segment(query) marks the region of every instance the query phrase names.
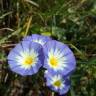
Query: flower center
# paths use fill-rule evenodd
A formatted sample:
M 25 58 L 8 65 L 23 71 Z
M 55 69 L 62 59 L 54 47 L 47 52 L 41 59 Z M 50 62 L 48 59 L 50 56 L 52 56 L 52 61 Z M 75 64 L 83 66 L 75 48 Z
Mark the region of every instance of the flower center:
M 51 57 L 50 59 L 50 63 L 52 66 L 53 67 L 57 67 L 58 61 L 56 57 Z
M 61 85 L 61 80 L 56 80 L 58 81 L 55 81 L 53 85 L 57 87 L 60 87 Z
M 31 65 L 33 62 L 33 58 L 29 56 L 24 60 L 24 64 L 27 65 Z

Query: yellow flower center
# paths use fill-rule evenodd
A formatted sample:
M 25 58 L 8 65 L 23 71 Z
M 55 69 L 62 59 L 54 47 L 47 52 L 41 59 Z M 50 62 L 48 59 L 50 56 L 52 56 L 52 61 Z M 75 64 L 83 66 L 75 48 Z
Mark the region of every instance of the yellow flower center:
M 53 85 L 57 87 L 60 87 L 61 85 L 61 80 L 56 80 L 58 81 L 55 81 Z
M 57 67 L 58 63 L 58 61 L 56 57 L 51 57 L 50 59 L 50 63 L 52 66 L 53 67 Z
M 31 65 L 33 62 L 33 58 L 29 56 L 24 60 L 24 64 L 27 65 Z

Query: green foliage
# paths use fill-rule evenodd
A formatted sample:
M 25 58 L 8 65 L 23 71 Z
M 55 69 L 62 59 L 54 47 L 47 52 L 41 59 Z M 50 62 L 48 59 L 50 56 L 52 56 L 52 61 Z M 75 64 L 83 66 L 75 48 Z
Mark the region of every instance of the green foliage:
M 0 96 L 15 96 L 14 94 L 18 94 L 16 96 L 39 96 L 41 90 L 42 93 L 43 91 L 44 96 L 52 96 L 49 94 L 53 94 L 48 88 L 47 89 L 43 83 L 45 81 L 39 76 L 37 76 L 38 78 L 33 77 L 35 76 L 29 77 L 23 77 L 19 76 L 16 74 L 12 73 L 8 67 L 7 61 L 6 59 L 7 55 L 11 48 L 13 48 L 15 44 L 19 42 L 24 36 L 34 34 L 41 34 L 50 36 L 53 38 L 69 45 L 72 49 L 76 57 L 77 61 L 77 67 L 75 72 L 71 78 L 72 83 L 72 87 L 66 96 L 96 96 L 96 1 L 94 0 L 32 0 L 0 0 L 0 64 Z M 43 75 L 41 71 L 39 75 Z M 53 95 L 57 96 L 59 95 L 55 94 Z M 38 81 L 33 81 L 36 80 Z

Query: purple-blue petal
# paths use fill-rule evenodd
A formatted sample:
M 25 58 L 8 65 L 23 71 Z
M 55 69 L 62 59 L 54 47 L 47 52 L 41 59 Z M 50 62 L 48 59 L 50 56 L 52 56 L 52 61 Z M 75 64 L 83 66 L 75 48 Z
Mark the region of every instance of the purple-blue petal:
M 34 35 L 24 37 L 23 40 L 24 41 L 29 41 L 42 40 L 45 44 L 49 41 L 52 40 L 50 37 L 41 35 L 36 34 L 32 34 Z
M 61 90 L 60 88 L 56 89 L 51 83 L 52 81 L 52 77 L 53 79 L 55 75 L 59 75 L 61 74 L 55 74 L 57 73 L 53 74 L 52 74 L 47 70 L 48 71 L 44 73 L 44 77 L 46 78 L 46 85 L 52 90 L 59 93 L 61 95 L 65 94 L 69 91 L 71 83 L 70 85 L 70 81 L 68 76 L 65 76 L 65 77 L 61 75 L 62 80 L 63 81 L 65 82 L 61 82 L 65 85 L 64 86 Z
M 44 52 L 45 56 L 44 65 L 43 67 L 50 71 L 50 73 L 58 73 L 63 75 L 72 74 L 76 67 L 76 61 L 73 53 L 69 47 L 67 45 L 57 41 L 53 40 L 49 41 L 49 42 L 45 44 L 43 48 L 44 48 Z M 50 57 L 48 57 L 48 53 L 49 53 L 51 49 L 55 51 L 57 47 L 58 51 L 59 49 L 62 54 L 63 52 L 63 57 L 66 58 L 65 62 L 63 63 L 67 66 L 62 69 L 64 70 L 57 69 L 59 70 L 55 70 L 49 66 L 47 59 Z
M 8 63 L 11 70 L 23 76 L 28 75 L 32 75 L 38 72 L 40 68 L 43 64 L 44 63 L 43 60 L 44 55 L 43 57 L 44 53 L 43 55 L 43 49 L 41 45 L 37 43 L 28 41 L 23 41 L 21 42 L 14 47 L 16 48 L 14 48 L 10 51 L 7 60 L 8 58 Z M 15 58 L 18 56 L 21 58 L 23 57 L 21 56 L 20 52 L 26 52 L 24 53 L 28 52 L 28 54 L 32 54 L 30 53 L 32 49 L 37 53 L 38 53 L 38 58 L 37 56 L 38 60 L 37 62 L 34 66 L 30 66 L 32 67 L 25 69 L 26 68 L 22 68 L 22 64 L 18 61 L 19 60 Z

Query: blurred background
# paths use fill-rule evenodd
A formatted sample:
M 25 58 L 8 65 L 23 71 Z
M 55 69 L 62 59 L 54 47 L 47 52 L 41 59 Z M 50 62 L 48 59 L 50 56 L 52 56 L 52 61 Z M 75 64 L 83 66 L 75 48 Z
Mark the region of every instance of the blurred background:
M 23 77 L 14 73 L 9 69 L 8 64 L 6 59 L 9 52 L 22 38 L 28 35 L 34 34 L 39 34 L 49 36 L 58 41 L 68 44 L 69 46 L 73 51 L 76 57 L 77 62 L 77 66 L 76 70 L 72 76 L 71 77 L 71 87 L 69 91 L 66 95 L 67 96 L 96 96 L 96 0 L 0 0 L 0 96 L 53 96 L 53 92 L 48 88 L 45 85 L 42 70 L 40 70 L 38 74 L 31 76 L 29 76 Z M 60 96 L 56 93 L 54 93 L 54 96 Z

